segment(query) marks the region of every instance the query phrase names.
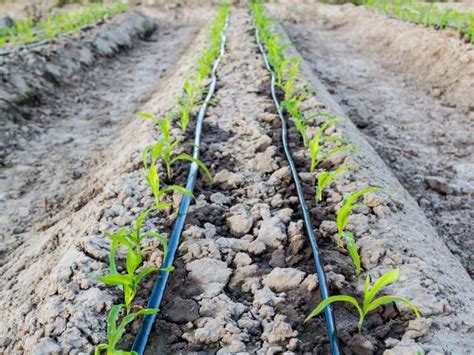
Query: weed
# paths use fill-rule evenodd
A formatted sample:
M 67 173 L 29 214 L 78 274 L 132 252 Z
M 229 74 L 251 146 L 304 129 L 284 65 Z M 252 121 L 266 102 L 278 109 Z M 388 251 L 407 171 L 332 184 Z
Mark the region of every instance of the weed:
M 396 302 L 400 302 L 404 303 L 410 307 L 418 318 L 420 315 L 418 309 L 407 299 L 397 296 L 382 296 L 376 299 L 373 298 L 385 287 L 397 281 L 399 277 L 399 269 L 393 269 L 383 275 L 376 281 L 372 287 L 370 287 L 370 277 L 368 274 L 365 281 L 364 296 L 363 303 L 360 305 L 356 298 L 346 295 L 331 296 L 319 304 L 308 316 L 305 321 L 305 322 L 322 312 L 327 305 L 336 302 L 348 302 L 355 306 L 359 314 L 359 320 L 358 324 L 359 332 L 361 332 L 364 320 L 367 314 L 372 311 L 383 305 Z

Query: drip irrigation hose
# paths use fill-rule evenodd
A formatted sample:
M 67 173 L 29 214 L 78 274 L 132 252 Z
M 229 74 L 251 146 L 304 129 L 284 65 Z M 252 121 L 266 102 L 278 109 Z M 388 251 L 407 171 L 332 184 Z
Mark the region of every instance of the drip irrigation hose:
M 285 155 L 291 171 L 292 177 L 296 187 L 299 202 L 305 224 L 307 236 L 310 242 L 318 279 L 321 296 L 323 300 L 327 299 L 329 295 L 325 273 L 320 259 L 318 246 L 312 224 L 310 215 L 307 208 L 299 176 L 288 145 L 287 123 L 281 108 L 276 94 L 275 83 L 275 73 L 269 62 L 264 48 L 260 40 L 258 27 L 254 24 L 256 41 L 264 60 L 266 68 L 271 75 L 271 94 L 281 122 L 282 128 L 281 137 Z M 329 304 L 325 309 L 325 314 L 328 336 L 329 341 L 333 355 L 340 355 L 340 350 L 338 341 L 336 328 L 331 306 Z
M 227 40 L 226 33 L 229 21 L 229 14 L 227 14 L 224 27 L 221 32 L 220 54 L 214 63 L 211 74 L 211 81 L 208 92 L 200 108 L 197 119 L 193 152 L 193 158 L 199 159 L 199 155 L 202 127 L 205 113 L 215 91 L 217 80 L 217 69 L 224 54 L 226 41 Z M 177 218 L 173 227 L 168 247 L 169 247 L 168 253 L 162 264 L 161 269 L 166 269 L 172 266 L 180 240 L 188 210 L 192 197 L 184 194 L 179 207 Z M 146 347 L 149 336 L 156 318 L 156 314 L 150 314 L 143 317 L 142 323 L 133 343 L 132 350 L 138 353 L 138 355 L 142 355 Z M 159 308 L 162 300 L 169 275 L 169 271 L 160 270 L 148 302 L 147 308 Z M 192 162 L 187 179 L 186 189 L 193 192 L 199 167 L 195 162 Z

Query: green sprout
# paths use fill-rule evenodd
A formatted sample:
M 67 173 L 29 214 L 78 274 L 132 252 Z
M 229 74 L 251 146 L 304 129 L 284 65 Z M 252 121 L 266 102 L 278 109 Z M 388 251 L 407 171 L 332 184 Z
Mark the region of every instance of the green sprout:
M 324 135 L 324 133 L 329 126 L 337 123 L 339 119 L 337 118 L 332 118 L 327 121 L 319 127 L 313 138 L 309 141 L 308 145 L 310 156 L 310 171 L 313 172 L 320 163 L 331 156 L 345 151 L 355 151 L 355 146 L 351 144 L 347 144 L 344 140 L 339 137 L 329 137 Z M 335 142 L 341 144 L 340 146 L 333 148 L 330 147 L 330 143 Z
M 130 352 L 116 349 L 117 344 L 121 339 L 126 329 L 127 325 L 135 320 L 139 316 L 159 313 L 159 309 L 143 309 L 133 313 L 129 313 L 118 323 L 119 317 L 124 305 L 120 304 L 112 307 L 107 318 L 107 343 L 102 343 L 96 346 L 94 354 L 99 355 L 105 350 L 107 355 L 137 355 L 135 351 Z
M 338 175 L 344 171 L 346 171 L 351 169 L 354 167 L 348 166 L 343 166 L 333 171 L 324 171 L 320 173 L 319 173 L 317 181 L 316 194 L 316 200 L 321 202 L 322 198 L 322 194 L 325 188 L 329 186 L 337 177 Z
M 355 204 L 358 198 L 370 192 L 375 191 L 382 190 L 378 187 L 370 187 L 354 193 L 344 197 L 342 207 L 338 211 L 336 217 L 336 222 L 338 230 L 338 235 L 342 238 L 342 233 L 345 228 L 347 224 L 349 215 L 351 211 L 361 206 Z
M 359 303 L 357 299 L 351 296 L 345 295 L 331 296 L 323 301 L 309 314 L 305 320 L 305 322 L 321 313 L 327 305 L 336 302 L 346 302 L 351 304 L 356 307 L 359 315 L 358 330 L 361 332 L 364 320 L 368 313 L 383 305 L 391 303 L 401 302 L 409 306 L 413 311 L 417 317 L 421 316 L 419 310 L 407 299 L 397 296 L 384 296 L 374 299 L 375 296 L 385 287 L 397 281 L 399 277 L 399 269 L 394 269 L 382 275 L 370 288 L 370 277 L 368 274 L 365 281 L 364 296 L 362 304 Z

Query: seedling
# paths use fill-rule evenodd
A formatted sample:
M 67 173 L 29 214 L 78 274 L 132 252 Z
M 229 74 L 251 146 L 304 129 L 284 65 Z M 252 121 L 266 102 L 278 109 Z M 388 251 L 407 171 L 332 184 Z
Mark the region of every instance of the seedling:
M 310 164 L 310 171 L 313 172 L 320 163 L 331 156 L 345 151 L 355 151 L 355 146 L 348 144 L 342 139 L 338 137 L 328 137 L 324 135 L 325 130 L 331 125 L 337 124 L 339 118 L 332 118 L 319 127 L 313 138 L 309 141 L 308 145 L 310 156 L 311 163 Z M 330 148 L 330 142 L 335 142 L 341 144 L 340 146 L 334 148 Z
M 168 114 L 163 116 L 164 117 L 156 117 L 155 115 L 148 113 L 138 113 L 137 116 L 138 117 L 142 118 L 147 119 L 153 122 L 160 128 L 164 142 L 168 145 L 172 144 L 171 143 L 171 123 L 173 116 L 172 114 Z
M 370 187 L 357 192 L 351 194 L 345 197 L 344 197 L 342 206 L 337 213 L 336 220 L 337 225 L 338 229 L 338 234 L 341 238 L 342 233 L 346 226 L 348 221 L 348 217 L 351 211 L 360 206 L 355 204 L 358 198 L 370 192 L 380 190 L 382 189 L 378 187 Z
M 124 305 L 120 304 L 112 306 L 107 319 L 107 344 L 103 343 L 96 346 L 94 354 L 99 355 L 104 351 L 106 351 L 107 355 L 124 355 L 128 354 L 133 355 L 138 354 L 134 351 L 130 352 L 116 349 L 117 344 L 121 339 L 126 329 L 127 325 L 135 320 L 138 316 L 145 315 L 155 314 L 159 312 L 159 309 L 145 309 L 132 313 L 127 314 L 118 324 L 119 317 Z
M 413 311 L 417 317 L 421 316 L 419 310 L 407 299 L 397 296 L 382 296 L 376 299 L 373 298 L 385 287 L 397 281 L 399 277 L 399 269 L 393 269 L 383 275 L 376 281 L 372 287 L 370 287 L 370 277 L 368 274 L 365 281 L 364 298 L 363 303 L 359 304 L 358 300 L 352 296 L 344 295 L 333 296 L 329 297 L 320 303 L 308 316 L 305 320 L 305 322 L 321 313 L 327 305 L 336 302 L 348 302 L 355 306 L 359 315 L 358 330 L 361 332 L 364 320 L 367 314 L 372 311 L 383 305 L 391 303 L 401 302 L 409 306 Z
M 337 177 L 341 172 L 349 170 L 353 168 L 354 167 L 348 166 L 343 166 L 333 171 L 325 171 L 321 172 L 318 176 L 316 191 L 316 200 L 321 202 L 322 198 L 322 194 L 325 188 L 329 186 Z

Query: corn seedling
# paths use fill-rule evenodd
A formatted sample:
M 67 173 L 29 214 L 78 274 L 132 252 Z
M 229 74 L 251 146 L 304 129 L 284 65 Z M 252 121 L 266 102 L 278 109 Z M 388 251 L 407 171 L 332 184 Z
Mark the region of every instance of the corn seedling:
M 121 339 L 125 331 L 128 324 L 132 322 L 138 317 L 144 315 L 154 314 L 159 312 L 159 309 L 144 309 L 133 313 L 129 313 L 119 322 L 118 322 L 121 311 L 122 312 L 124 305 L 120 304 L 112 306 L 107 319 L 107 344 L 103 343 L 96 346 L 94 354 L 99 355 L 104 351 L 105 351 L 107 355 L 124 355 L 128 354 L 133 355 L 138 354 L 134 351 L 130 352 L 116 349 L 118 343 Z
M 152 153 L 152 161 L 149 167 L 145 169 L 144 173 L 145 179 L 147 183 L 150 187 L 154 196 L 156 204 L 160 204 L 162 199 L 166 194 L 170 192 L 177 191 L 183 194 L 187 195 L 192 196 L 191 192 L 183 187 L 178 185 L 169 185 L 163 188 L 161 186 L 161 180 L 159 175 L 157 171 L 156 163 L 156 159 Z
M 196 163 L 205 173 L 210 180 L 212 180 L 212 176 L 210 172 L 203 162 L 195 158 L 188 154 L 184 153 L 174 156 L 173 153 L 174 148 L 180 143 L 177 140 L 168 144 L 164 139 L 160 139 L 160 140 L 146 147 L 143 153 L 143 160 L 145 171 L 149 172 L 148 173 L 148 179 L 150 175 L 150 169 L 153 167 L 156 171 L 156 163 L 154 167 L 153 164 L 159 157 L 164 161 L 166 168 L 168 180 L 171 180 L 172 176 L 172 165 L 178 161 L 188 161 Z M 148 168 L 148 157 L 151 156 L 152 164 Z M 159 176 L 156 182 L 159 191 Z M 156 179 L 155 175 L 152 177 Z
M 397 296 L 384 296 L 374 299 L 375 296 L 385 287 L 397 281 L 399 277 L 399 269 L 394 269 L 382 275 L 371 288 L 370 283 L 370 277 L 368 274 L 365 281 L 364 296 L 362 304 L 360 304 L 356 298 L 346 295 L 333 296 L 329 297 L 319 304 L 308 316 L 305 321 L 305 322 L 321 313 L 327 305 L 336 302 L 347 302 L 356 307 L 359 315 L 359 320 L 358 324 L 359 332 L 361 332 L 364 320 L 368 313 L 383 305 L 391 303 L 401 302 L 409 306 L 418 318 L 421 315 L 417 308 L 407 299 Z
M 138 117 L 142 118 L 147 119 L 153 122 L 160 128 L 164 141 L 167 145 L 171 144 L 171 123 L 173 116 L 172 114 L 168 114 L 163 117 L 159 118 L 152 114 L 148 113 L 138 113 L 137 116 Z
M 352 233 L 348 231 L 342 231 L 342 236 L 344 240 L 346 245 L 346 249 L 347 249 L 356 269 L 356 274 L 358 275 L 360 274 L 362 270 L 360 256 L 358 252 L 358 250 L 354 240 L 354 237 Z
M 133 245 L 137 253 L 142 254 L 141 244 L 143 239 L 147 237 L 154 237 L 162 243 L 164 256 L 166 256 L 168 250 L 167 239 L 158 233 L 151 231 L 141 233 L 142 224 L 150 212 L 166 208 L 170 206 L 170 203 L 161 203 L 151 207 L 139 215 L 135 223 L 134 228 L 121 228 L 118 232 L 106 235 L 111 239 L 112 242 L 109 254 L 109 270 L 110 274 L 117 274 L 116 259 L 116 252 L 119 245 L 122 240 L 126 240 Z
M 354 151 L 355 147 L 351 144 L 347 144 L 344 140 L 338 137 L 328 137 L 324 135 L 325 130 L 331 125 L 338 123 L 338 118 L 332 118 L 319 127 L 313 138 L 309 141 L 308 145 L 310 156 L 311 163 L 310 164 L 310 171 L 313 172 L 320 163 L 331 156 L 338 153 L 346 151 Z M 340 146 L 333 148 L 329 146 L 331 142 L 335 142 L 341 144 Z
M 134 228 L 122 228 L 116 233 L 107 235 L 112 241 L 109 257 L 109 274 L 102 277 L 98 277 L 98 280 L 110 286 L 118 286 L 123 291 L 126 310 L 130 311 L 131 305 L 137 291 L 137 287 L 142 278 L 158 269 L 155 268 L 145 268 L 138 272 L 136 271 L 142 263 L 142 240 L 147 237 L 151 237 L 157 239 L 162 245 L 165 258 L 168 251 L 167 239 L 159 233 L 152 231 L 141 233 L 142 224 L 144 220 L 150 212 L 168 207 L 168 203 L 161 203 L 153 206 L 140 214 L 135 223 Z M 126 263 L 126 274 L 122 274 L 118 273 L 116 265 L 116 257 L 117 249 L 121 246 L 127 248 Z
M 353 168 L 354 167 L 348 166 L 343 166 L 333 171 L 324 171 L 322 172 L 318 175 L 316 191 L 316 200 L 321 202 L 322 198 L 322 194 L 325 188 L 329 186 L 337 177 L 341 172 L 349 170 Z
M 370 192 L 380 190 L 382 189 L 378 187 L 370 187 L 354 193 L 344 197 L 342 207 L 338 210 L 336 218 L 336 222 L 338 230 L 338 235 L 341 237 L 344 230 L 347 224 L 349 215 L 351 211 L 360 206 L 355 204 L 358 198 Z

